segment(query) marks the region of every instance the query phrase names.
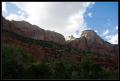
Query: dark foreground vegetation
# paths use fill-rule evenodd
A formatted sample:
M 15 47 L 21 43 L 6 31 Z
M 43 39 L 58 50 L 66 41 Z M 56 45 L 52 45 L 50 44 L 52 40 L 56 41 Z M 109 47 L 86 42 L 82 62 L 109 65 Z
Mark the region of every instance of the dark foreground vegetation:
M 104 68 L 97 64 L 92 61 L 86 59 L 81 61 L 79 64 L 75 64 L 71 63 L 68 61 L 64 59 L 62 59 L 55 61 L 37 61 L 34 59 L 33 58 L 31 54 L 27 53 L 24 49 L 15 47 L 14 45 L 6 44 L 2 44 L 2 79 L 117 79 L 117 73 L 114 72 Z

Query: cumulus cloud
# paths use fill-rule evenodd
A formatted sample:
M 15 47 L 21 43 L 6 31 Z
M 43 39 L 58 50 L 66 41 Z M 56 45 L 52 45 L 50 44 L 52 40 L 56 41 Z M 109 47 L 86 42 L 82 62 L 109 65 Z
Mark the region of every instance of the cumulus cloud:
M 22 12 L 20 10 L 16 13 L 21 14 Z
M 107 30 L 102 34 L 107 41 L 113 44 L 118 44 L 118 33 L 114 34 L 109 34 L 108 36 L 109 31 Z M 118 30 L 118 26 L 116 26 L 115 29 Z
M 110 35 L 105 37 L 109 40 L 107 41 L 113 44 L 118 44 L 118 34 L 114 34 L 116 35 Z
M 4 2 L 2 2 L 2 12 L 7 13 L 6 7 L 6 3 Z
M 79 12 L 70 16 L 67 23 L 68 23 L 66 27 L 66 32 L 68 32 L 70 34 L 74 35 L 75 37 L 79 37 L 81 32 L 82 31 L 86 29 L 87 29 L 86 23 L 83 17 L 85 16 L 81 15 L 85 13 L 84 12 L 82 13 L 83 12 Z M 77 30 L 78 33 L 77 34 L 75 33 Z
M 102 36 L 104 36 L 108 34 L 109 32 L 108 28 L 106 31 L 102 33 Z
M 118 30 L 118 26 L 116 26 L 116 30 Z
M 92 13 L 90 13 L 92 12 L 88 13 L 88 15 L 91 19 L 92 17 Z
M 14 20 L 18 21 L 22 20 L 26 20 L 23 12 L 21 15 L 13 14 L 11 14 L 5 18 L 9 20 Z
M 98 33 L 98 30 L 95 30 L 96 33 Z
M 81 31 L 86 30 L 84 29 L 89 29 L 89 27 L 87 27 L 87 24 L 84 17 L 85 15 L 86 10 L 87 12 L 87 8 L 90 8 L 96 3 L 92 2 L 11 2 L 11 3 L 16 5 L 17 7 L 26 12 L 29 16 L 26 18 L 21 18 L 23 17 L 22 15 L 20 19 L 24 19 L 29 22 L 33 24 L 37 25 L 42 28 L 48 30 L 50 30 L 58 32 L 62 34 L 66 37 L 70 35 L 74 35 L 75 37 L 79 37 L 81 33 Z M 11 15 L 16 17 L 12 17 L 18 19 L 19 16 L 18 16 L 14 14 L 15 15 Z M 9 16 L 8 19 L 12 18 L 10 14 Z M 77 34 L 74 32 L 78 31 L 79 33 Z

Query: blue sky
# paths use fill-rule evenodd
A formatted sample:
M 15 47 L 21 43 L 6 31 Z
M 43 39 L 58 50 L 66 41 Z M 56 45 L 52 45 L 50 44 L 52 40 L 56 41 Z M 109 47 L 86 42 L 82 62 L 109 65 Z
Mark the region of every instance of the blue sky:
M 98 3 L 97 3 L 90 9 L 85 13 L 92 13 L 93 17 L 92 15 L 92 18 L 87 16 L 86 19 L 87 22 L 90 27 L 93 27 L 93 29 L 100 30 L 102 30 L 98 32 L 100 33 L 104 32 L 104 30 L 108 29 L 112 32 L 109 33 L 114 33 L 118 31 L 111 31 L 114 30 L 117 25 L 118 27 L 118 3 L 114 2 L 100 2 Z
M 87 29 L 91 29 L 97 32 L 98 36 L 99 35 L 105 40 L 111 43 L 116 44 L 118 43 L 118 2 L 83 2 L 75 3 L 69 2 L 71 3 L 59 2 L 54 2 L 56 3 L 50 2 L 45 3 L 39 2 L 40 3 L 27 2 L 23 3 L 15 2 L 16 3 L 8 2 L 4 3 L 3 1 L 2 6 L 2 14 L 6 19 L 13 20 L 24 20 L 36 25 L 37 25 L 44 29 L 58 32 L 65 36 L 66 39 L 71 35 L 75 36 L 76 38 L 80 37 L 80 35 L 82 31 Z
M 28 15 L 29 14 L 25 13 L 26 12 L 24 11 L 19 8 L 14 4 L 12 4 L 8 2 L 6 2 L 6 9 L 7 13 L 2 12 L 4 13 L 1 14 L 5 17 L 9 16 L 9 15 L 14 13 L 15 14 L 19 16 L 22 14 L 18 13 L 18 11 L 24 12 L 25 14 L 25 17 L 28 17 Z

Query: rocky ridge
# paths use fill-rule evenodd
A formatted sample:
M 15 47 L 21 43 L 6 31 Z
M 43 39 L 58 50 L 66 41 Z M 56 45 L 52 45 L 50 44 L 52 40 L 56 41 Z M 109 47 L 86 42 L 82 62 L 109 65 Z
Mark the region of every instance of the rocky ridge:
M 113 55 L 119 54 L 118 45 L 114 45 L 107 42 L 100 38 L 97 34 L 97 33 L 92 30 L 87 30 L 83 31 L 80 37 L 81 38 L 77 38 L 74 40 L 72 40 L 68 42 L 66 42 L 64 36 L 58 33 L 53 31 L 45 30 L 35 25 L 33 25 L 25 21 L 17 21 L 11 20 L 13 21 L 6 20 L 3 16 L 2 19 L 2 29 L 3 29 L 14 32 L 20 35 L 31 38 L 38 40 L 41 40 L 50 41 L 63 45 L 69 44 L 67 45 L 71 46 L 75 48 L 78 48 L 83 50 L 87 50 L 95 53 L 105 54 L 104 55 L 106 54 Z
M 3 16 L 2 18 L 2 29 L 5 29 L 9 31 L 12 31 L 20 35 L 31 38 L 38 40 L 52 41 L 53 42 L 58 43 L 63 45 L 64 43 L 65 45 L 65 40 L 64 36 L 56 32 L 45 30 L 35 25 L 33 25 L 25 21 L 17 21 L 11 20 L 13 21 L 6 20 Z
M 113 55 L 118 54 L 118 45 L 114 45 L 107 42 L 101 39 L 97 34 L 95 34 L 97 33 L 92 30 L 86 30 L 82 32 L 81 37 L 76 39 L 69 42 L 68 45 L 70 45 L 70 46 L 84 50 L 88 50 L 95 53 L 106 54 Z

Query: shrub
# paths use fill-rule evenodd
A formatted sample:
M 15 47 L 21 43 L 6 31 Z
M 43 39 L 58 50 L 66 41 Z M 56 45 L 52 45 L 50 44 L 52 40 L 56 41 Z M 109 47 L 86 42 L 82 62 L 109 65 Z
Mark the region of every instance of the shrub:
M 2 78 L 5 79 L 13 79 L 17 78 L 15 79 L 19 78 L 23 78 L 24 74 L 26 70 L 30 65 L 33 61 L 34 63 L 34 61 L 31 55 L 27 53 L 22 49 L 20 48 L 16 48 L 13 46 L 5 44 L 3 44 L 2 47 Z
M 59 61 L 55 63 L 55 65 L 54 70 L 55 70 L 54 74 L 54 78 L 59 79 L 70 79 L 71 78 L 72 70 L 72 66 L 68 63 L 67 63 L 64 61 Z
M 63 58 L 60 59 L 56 61 L 51 61 L 51 60 L 44 62 L 38 62 L 33 59 L 31 55 L 26 52 L 21 48 L 17 48 L 13 46 L 5 44 L 2 44 L 2 78 L 5 79 L 117 79 L 117 74 L 116 74 L 108 69 L 103 68 L 99 65 L 89 60 L 85 59 L 80 62 L 80 64 L 72 64 L 68 61 Z
M 78 71 L 78 75 L 80 79 L 111 79 L 116 77 L 110 77 L 113 76 L 115 75 L 111 73 L 113 72 L 109 70 L 110 71 L 108 71 L 100 66 L 100 65 L 93 62 L 89 60 L 85 60 L 81 61 L 81 62 L 78 67 L 79 67 Z
M 47 63 L 45 63 L 41 62 L 43 63 L 33 64 L 32 64 L 30 68 L 28 70 L 29 74 L 33 74 L 30 76 L 34 79 L 49 79 L 51 74 L 49 66 Z

